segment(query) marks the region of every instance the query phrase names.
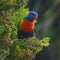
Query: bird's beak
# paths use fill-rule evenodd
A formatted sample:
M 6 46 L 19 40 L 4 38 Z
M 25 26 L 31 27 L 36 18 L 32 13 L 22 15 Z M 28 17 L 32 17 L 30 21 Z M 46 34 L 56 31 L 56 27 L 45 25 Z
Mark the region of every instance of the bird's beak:
M 34 16 L 34 20 L 37 20 L 38 18 L 38 16 Z
M 35 16 L 34 18 L 34 22 L 37 23 L 38 17 L 39 16 Z

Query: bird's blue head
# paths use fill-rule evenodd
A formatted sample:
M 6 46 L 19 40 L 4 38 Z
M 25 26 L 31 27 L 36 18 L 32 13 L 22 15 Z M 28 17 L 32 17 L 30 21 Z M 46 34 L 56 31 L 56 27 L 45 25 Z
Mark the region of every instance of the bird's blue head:
M 34 11 L 33 11 L 29 12 L 29 13 L 26 19 L 28 21 L 33 22 L 33 21 L 38 19 L 38 13 Z

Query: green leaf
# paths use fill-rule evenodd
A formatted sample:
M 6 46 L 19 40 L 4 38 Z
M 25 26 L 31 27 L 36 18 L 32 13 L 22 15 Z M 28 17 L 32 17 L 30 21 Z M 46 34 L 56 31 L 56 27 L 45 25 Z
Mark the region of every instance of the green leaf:
M 45 38 L 42 39 L 44 40 L 41 40 L 43 46 L 44 46 L 48 47 L 49 45 L 50 38 L 49 37 L 45 37 Z
M 4 32 L 5 28 L 5 26 L 0 25 L 0 34 L 2 34 Z

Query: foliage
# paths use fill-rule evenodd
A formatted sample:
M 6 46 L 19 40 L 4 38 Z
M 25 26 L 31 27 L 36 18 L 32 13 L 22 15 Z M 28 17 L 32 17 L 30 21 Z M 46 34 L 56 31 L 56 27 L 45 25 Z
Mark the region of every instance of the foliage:
M 43 46 L 48 46 L 49 44 L 49 38 L 46 38 L 42 40 L 41 41 L 33 37 L 34 38 L 30 38 L 21 40 L 17 38 L 17 27 L 19 22 L 20 24 L 20 21 L 26 17 L 29 11 L 29 10 L 30 9 L 26 8 L 25 7 L 27 3 L 27 0 L 0 0 L 0 60 L 32 60 L 35 56 L 37 53 L 38 52 L 42 50 L 43 48 Z
M 0 0 L 0 11 L 5 10 L 5 11 L 8 10 L 13 9 L 17 10 L 19 8 L 23 5 L 26 5 L 28 1 L 29 0 Z
M 33 37 L 30 37 L 32 38 L 18 40 L 17 38 L 17 40 L 13 40 L 11 44 L 6 44 L 6 46 L 2 45 L 0 49 L 1 53 L 0 51 L 1 55 L 2 56 L 4 57 L 0 57 L 0 59 L 4 59 L 2 58 L 5 57 L 4 60 L 14 60 L 12 59 L 17 60 L 32 60 L 38 52 L 40 52 L 43 48 L 43 46 L 47 46 L 45 45 L 49 46 L 48 42 L 49 44 L 49 39 L 51 39 L 47 37 L 42 40 L 37 39 Z M 47 43 L 46 44 L 46 42 L 47 42 Z M 4 47 L 4 48 L 3 49 L 3 47 Z
M 2 13 L 0 14 L 0 35 L 1 37 L 0 37 L 1 40 L 3 38 L 2 36 L 5 34 L 6 35 L 7 34 L 11 35 L 8 38 L 11 37 L 12 40 L 14 38 L 14 39 L 17 38 L 17 26 L 18 26 L 18 24 L 22 19 L 26 17 L 29 11 L 28 8 L 25 8 L 25 6 L 27 2 L 27 0 L 18 0 L 18 1 L 17 0 L 2 0 L 0 1 L 0 12 Z M 10 4 L 17 3 L 18 4 L 18 6 L 15 7 L 15 5 L 12 8 Z M 6 4 L 9 4 L 9 7 L 11 7 L 11 8 L 9 8 L 6 6 Z M 3 4 L 2 7 L 1 4 Z M 19 8 L 17 8 L 19 6 Z M 8 29 L 8 32 L 7 32 Z M 8 8 L 6 9 L 6 8 Z M 15 2 L 14 1 L 15 1 Z M 25 2 L 24 1 L 25 1 Z M 19 3 L 20 2 L 20 3 Z M 4 4 L 3 3 L 4 3 Z M 21 3 L 22 3 L 22 4 Z M 21 5 L 20 5 L 21 4 Z M 20 5 L 20 6 L 19 5 Z M 16 10 L 17 9 L 17 10 Z M 10 34 L 9 33 L 10 33 Z

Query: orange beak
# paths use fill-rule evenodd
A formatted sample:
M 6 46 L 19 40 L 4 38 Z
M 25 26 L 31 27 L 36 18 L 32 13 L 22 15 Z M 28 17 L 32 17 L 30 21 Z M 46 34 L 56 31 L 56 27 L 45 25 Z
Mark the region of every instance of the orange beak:
M 38 18 L 38 16 L 34 16 L 34 20 L 37 20 Z

